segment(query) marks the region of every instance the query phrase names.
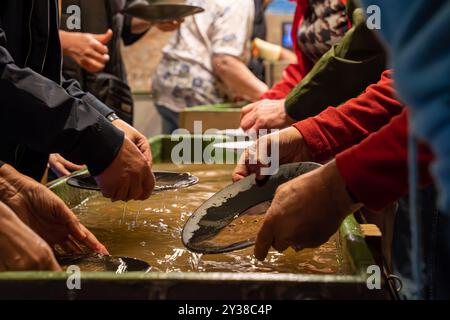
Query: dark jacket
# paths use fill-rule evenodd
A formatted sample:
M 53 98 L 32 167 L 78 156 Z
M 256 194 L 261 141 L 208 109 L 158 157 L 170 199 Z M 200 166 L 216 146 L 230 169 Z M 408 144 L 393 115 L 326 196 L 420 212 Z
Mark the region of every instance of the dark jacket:
M 98 34 L 103 34 L 110 28 L 113 32 L 113 37 L 108 45 L 110 60 L 106 65 L 104 70 L 96 74 L 90 73 L 83 69 L 74 61 L 69 57 L 64 57 L 63 71 L 63 75 L 68 78 L 75 79 L 80 83 L 82 89 L 91 93 L 111 108 L 124 120 L 131 124 L 133 119 L 133 102 L 131 90 L 127 83 L 127 78 L 125 66 L 121 51 L 122 40 L 125 45 L 131 45 L 142 37 L 146 33 L 138 34 L 131 33 L 132 23 L 132 17 L 121 12 L 131 3 L 141 2 L 146 3 L 146 1 L 140 0 L 62 0 L 62 10 L 61 29 L 70 32 L 78 32 Z M 68 30 L 66 22 L 69 16 L 67 14 L 67 8 L 72 5 L 76 5 L 80 7 L 82 13 L 80 30 Z
M 61 74 L 61 51 L 58 32 L 59 24 L 57 0 L 1 0 L 0 5 L 0 106 L 0 159 L 14 166 L 20 171 L 39 180 L 45 169 L 49 153 L 58 152 L 71 161 L 87 164 L 92 174 L 96 176 L 109 166 L 117 154 L 123 142 L 123 133 L 112 125 L 105 117 L 112 111 L 91 95 L 81 91 L 78 84 L 73 81 L 63 81 Z

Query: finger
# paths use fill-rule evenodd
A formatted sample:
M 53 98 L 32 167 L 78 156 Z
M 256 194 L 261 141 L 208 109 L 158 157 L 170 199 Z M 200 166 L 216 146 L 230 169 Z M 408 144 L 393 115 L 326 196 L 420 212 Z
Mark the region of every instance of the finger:
M 252 103 L 248 105 L 243 107 L 241 110 L 241 119 L 246 115 L 252 111 L 255 107 L 257 105 L 257 101 L 256 103 Z
M 100 63 L 106 64 L 110 59 L 110 57 L 109 55 L 105 53 L 105 54 L 98 52 L 94 50 L 89 50 L 85 55 L 86 57 L 96 61 Z
M 137 146 L 146 159 L 150 166 L 152 165 L 152 158 L 150 146 L 149 142 L 146 139 L 142 137 L 142 139 L 141 137 L 137 143 Z
M 256 121 L 256 110 L 253 110 L 245 115 L 241 120 L 240 127 L 245 131 L 247 131 L 253 127 Z
M 49 259 L 48 263 L 46 267 L 46 270 L 50 271 L 61 272 L 63 271 L 61 267 L 56 260 L 55 255 L 54 257 L 53 253 Z
M 59 243 L 59 246 L 63 249 L 66 254 L 72 254 L 79 253 L 83 252 L 83 250 L 77 243 L 70 239 L 67 240 L 61 243 Z
M 93 50 L 89 50 L 89 54 L 91 54 L 95 53 L 101 55 L 106 55 L 110 52 L 109 51 L 108 47 L 101 42 L 94 39 L 92 39 L 92 40 L 90 43 L 90 48 Z
M 290 244 L 286 241 L 282 239 L 276 238 L 275 238 L 273 242 L 272 247 L 276 250 L 281 253 L 287 250 L 290 246 Z
M 89 72 L 94 73 L 96 73 L 104 69 L 105 68 L 105 64 L 101 63 L 91 59 L 85 59 L 85 60 L 81 62 L 81 66 Z
M 94 38 L 103 44 L 105 44 L 109 43 L 113 36 L 113 31 L 111 29 L 107 29 L 109 30 L 104 34 L 93 35 Z
M 130 189 L 133 184 L 133 182 L 128 181 L 127 183 L 122 185 L 117 188 L 111 200 L 113 201 L 111 202 L 124 201 L 126 201 L 124 202 L 131 200 L 128 196 L 130 192 Z
M 53 164 L 52 169 L 58 177 L 61 177 L 66 176 L 71 174 L 71 172 L 66 169 L 64 165 L 58 162 L 59 163 Z
M 147 177 L 143 179 L 143 191 L 139 198 L 135 200 L 139 200 L 143 201 L 148 199 L 151 195 L 154 189 L 155 185 L 155 177 L 151 171 L 150 171 Z
M 274 236 L 271 223 L 271 220 L 267 219 L 266 218 L 259 232 L 258 233 L 255 245 L 254 253 L 256 258 L 261 261 L 264 261 L 272 244 L 274 240 Z M 270 209 L 270 207 L 268 211 L 267 213 L 269 213 Z
M 83 225 L 79 221 L 74 221 L 67 226 L 71 232 L 71 235 L 78 241 L 87 247 L 95 252 L 105 254 L 109 254 L 105 246 Z
M 62 159 L 61 161 L 65 168 L 72 171 L 77 171 L 82 169 L 85 167 L 82 165 L 78 165 L 69 161 L 65 159 Z

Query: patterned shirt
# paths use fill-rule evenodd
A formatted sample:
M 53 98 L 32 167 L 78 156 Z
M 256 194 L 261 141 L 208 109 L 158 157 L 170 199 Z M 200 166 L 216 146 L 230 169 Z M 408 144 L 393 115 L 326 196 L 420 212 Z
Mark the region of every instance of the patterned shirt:
M 247 65 L 250 57 L 250 39 L 252 31 L 254 15 L 254 0 L 192 0 L 187 2 L 204 8 L 205 12 L 187 18 L 173 37 L 163 51 L 163 58 L 158 66 L 153 79 L 153 93 L 156 104 L 166 107 L 177 113 L 185 108 L 200 105 L 221 103 L 226 100 L 226 91 L 220 80 L 213 72 L 212 60 L 214 55 L 221 54 L 228 55 L 238 58 Z
M 335 44 L 341 39 L 348 30 L 348 19 L 346 11 L 346 7 L 341 0 L 309 0 L 309 5 L 302 24 L 299 29 L 298 37 L 299 45 L 302 51 L 311 61 L 316 62 Z

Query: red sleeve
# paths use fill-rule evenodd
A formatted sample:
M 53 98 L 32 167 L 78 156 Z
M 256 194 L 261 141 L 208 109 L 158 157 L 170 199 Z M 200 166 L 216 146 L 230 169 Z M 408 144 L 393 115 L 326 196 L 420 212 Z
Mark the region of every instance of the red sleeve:
M 408 113 L 406 109 L 401 114 L 392 119 L 391 123 L 370 136 L 361 143 L 347 150 L 336 157 L 337 166 L 349 190 L 369 209 L 380 210 L 408 192 L 408 149 L 407 145 L 408 127 Z M 428 169 L 433 157 L 431 150 L 422 143 L 419 147 L 419 179 L 421 187 L 432 182 Z
M 261 97 L 261 99 L 265 99 L 278 100 L 284 99 L 300 82 L 302 80 L 306 73 L 302 72 L 300 65 L 296 64 L 290 64 L 283 72 L 283 77 L 281 81 L 276 84 L 268 91 L 264 93 Z
M 377 131 L 385 125 L 395 116 L 401 113 L 404 107 L 395 97 L 396 93 L 393 84 L 393 73 L 391 70 L 383 73 L 380 81 L 376 84 L 368 87 L 365 93 L 361 95 L 357 98 L 353 99 L 338 107 L 330 107 L 315 117 L 299 122 L 294 125 L 300 132 L 303 136 L 308 147 L 308 150 L 314 160 L 318 162 L 323 162 L 332 158 L 337 154 L 358 143 L 364 139 L 373 132 Z

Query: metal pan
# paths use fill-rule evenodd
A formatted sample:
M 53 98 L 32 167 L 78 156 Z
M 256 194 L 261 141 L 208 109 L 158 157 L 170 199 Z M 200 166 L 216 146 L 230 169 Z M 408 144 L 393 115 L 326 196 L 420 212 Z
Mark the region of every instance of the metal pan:
M 165 171 L 156 171 L 154 173 L 156 181 L 154 192 L 158 192 L 175 189 L 185 188 L 189 187 L 198 183 L 199 179 L 195 176 L 189 173 L 181 173 Z M 72 177 L 67 180 L 67 184 L 72 187 L 89 190 L 100 191 L 100 189 L 97 184 L 94 178 L 88 173 Z
M 273 199 L 276 189 L 281 185 L 303 174 L 307 173 L 320 167 L 320 164 L 304 162 L 280 166 L 279 170 L 275 175 L 271 176 L 262 184 L 256 181 L 254 174 L 227 187 L 213 196 L 198 208 L 187 221 L 183 229 L 182 236 L 183 244 L 190 250 L 197 253 L 213 254 L 218 253 L 224 253 L 246 248 L 254 245 L 257 232 L 262 222 L 264 215 Z
M 169 22 L 183 19 L 189 16 L 194 15 L 200 13 L 204 11 L 204 9 L 200 7 L 183 4 L 161 4 L 163 3 L 149 4 L 136 3 L 131 5 L 122 11 L 124 13 L 138 18 L 152 22 Z
M 145 262 L 134 258 L 106 256 L 99 254 L 78 254 L 80 255 L 62 256 L 56 258 L 63 269 L 65 269 L 71 266 L 78 266 L 82 272 L 115 272 L 116 274 L 120 274 L 130 272 L 147 272 L 151 270 L 151 266 Z

